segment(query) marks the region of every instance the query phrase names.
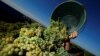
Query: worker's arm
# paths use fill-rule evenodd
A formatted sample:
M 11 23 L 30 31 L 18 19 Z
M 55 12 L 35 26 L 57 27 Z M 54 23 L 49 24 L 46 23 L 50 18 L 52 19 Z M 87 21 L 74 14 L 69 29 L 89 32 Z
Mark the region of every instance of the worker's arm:
M 68 40 L 65 41 L 64 46 L 65 50 L 69 51 L 70 49 L 70 39 L 73 39 L 77 37 L 78 33 L 75 31 L 71 33 L 68 39 Z

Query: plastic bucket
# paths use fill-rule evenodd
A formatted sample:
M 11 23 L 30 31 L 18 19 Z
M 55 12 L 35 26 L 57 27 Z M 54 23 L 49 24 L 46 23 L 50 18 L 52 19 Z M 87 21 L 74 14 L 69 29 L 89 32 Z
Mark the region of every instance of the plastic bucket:
M 51 19 L 56 20 L 54 21 L 59 20 L 63 22 L 64 22 L 69 29 L 69 32 L 77 31 L 80 32 L 80 30 L 84 24 L 86 20 L 86 11 L 83 5 L 80 3 L 76 1 L 69 1 L 61 3 L 59 6 L 58 5 L 52 14 Z M 59 19 L 58 20 L 58 18 L 59 18 Z

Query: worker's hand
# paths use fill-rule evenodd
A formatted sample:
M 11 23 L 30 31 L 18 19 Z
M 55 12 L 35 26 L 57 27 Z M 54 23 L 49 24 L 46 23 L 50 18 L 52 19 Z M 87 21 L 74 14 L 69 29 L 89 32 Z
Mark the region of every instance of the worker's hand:
M 77 37 L 78 33 L 75 31 L 71 33 L 69 37 L 69 39 L 73 39 Z

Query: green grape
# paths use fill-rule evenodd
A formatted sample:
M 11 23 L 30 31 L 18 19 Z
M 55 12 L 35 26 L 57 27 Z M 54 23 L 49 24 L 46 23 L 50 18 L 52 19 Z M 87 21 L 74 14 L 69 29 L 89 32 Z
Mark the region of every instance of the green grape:
M 26 56 L 33 56 L 32 53 L 33 52 L 26 52 Z
M 43 56 L 43 53 L 41 51 L 38 56 Z
M 31 46 L 32 49 L 36 49 L 35 48 L 34 44 L 33 46 Z
M 49 52 L 45 51 L 43 55 L 44 56 L 49 56 Z
M 27 48 L 24 44 L 24 46 L 22 46 L 22 49 L 26 49 Z
M 36 54 L 39 54 L 41 51 L 39 48 L 36 48 Z
M 9 55 L 13 54 L 13 51 L 8 51 L 8 55 Z
M 19 48 L 15 48 L 14 51 L 17 52 L 19 51 Z
M 29 47 L 27 47 L 27 50 L 30 51 L 32 49 Z
M 24 55 L 23 54 L 23 52 L 21 51 L 17 54 L 20 56 Z
M 35 48 L 33 51 L 32 49 L 32 53 L 35 53 L 36 52 Z
M 50 51 L 49 56 L 55 56 L 55 52 L 51 52 Z
M 30 39 L 29 38 L 29 43 L 32 44 L 34 42 Z

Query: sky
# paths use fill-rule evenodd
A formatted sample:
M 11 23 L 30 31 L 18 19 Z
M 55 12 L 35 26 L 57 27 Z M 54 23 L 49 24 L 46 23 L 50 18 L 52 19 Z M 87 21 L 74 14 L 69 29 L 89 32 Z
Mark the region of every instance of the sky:
M 79 34 L 77 39 L 73 39 L 72 42 L 76 43 L 77 45 L 83 47 L 81 48 L 85 49 L 94 54 L 97 56 L 100 56 L 100 35 L 99 37 L 100 33 L 100 5 L 99 7 L 100 3 L 99 0 L 76 0 L 79 2 L 83 4 L 86 10 L 86 17 L 87 15 L 86 19 L 87 19 L 85 24 L 83 28 L 82 29 L 82 30 Z M 49 26 L 50 22 L 50 19 L 53 12 L 55 8 L 63 2 L 66 0 L 10 0 L 6 1 L 8 0 L 2 0 L 4 1 L 15 9 L 26 15 L 35 20 L 46 26 Z

